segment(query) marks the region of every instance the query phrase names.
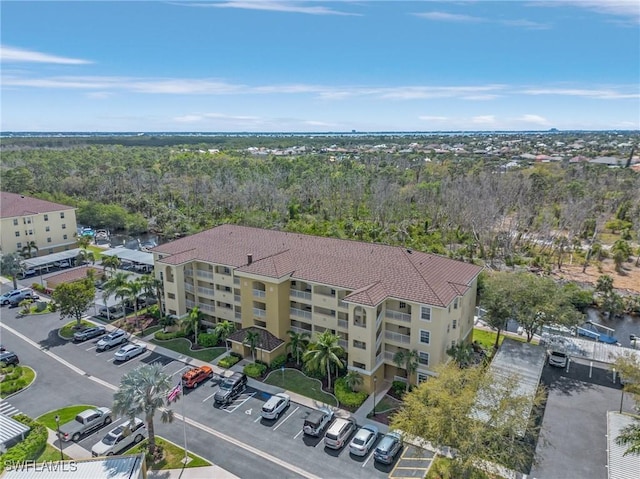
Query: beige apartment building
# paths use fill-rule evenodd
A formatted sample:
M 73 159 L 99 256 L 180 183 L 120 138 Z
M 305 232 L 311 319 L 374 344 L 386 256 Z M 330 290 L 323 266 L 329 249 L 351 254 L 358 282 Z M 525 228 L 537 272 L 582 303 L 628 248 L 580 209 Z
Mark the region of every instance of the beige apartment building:
M 482 268 L 475 265 L 399 247 L 229 225 L 224 225 L 153 248 L 156 275 L 164 283 L 164 302 L 168 313 L 181 317 L 197 306 L 205 316 L 205 325 L 227 320 L 236 323 L 238 331 L 230 337 L 234 351 L 250 357 L 250 350 L 243 342 L 248 327 L 260 333 L 260 343 L 256 356 L 267 362 L 286 351 L 289 330 L 310 334 L 312 342 L 318 333 L 328 330 L 340 337 L 340 344 L 347 353 L 347 368 L 361 373 L 367 391 L 372 389 L 374 378 L 378 381 L 399 379 L 420 382 L 432 374 L 434 366 L 449 360 L 445 350 L 457 343 L 470 340 L 476 303 L 477 278 Z M 397 351 L 417 350 L 419 357 L 418 371 L 411 377 L 392 360 Z
M 77 240 L 76 208 L 14 193 L 0 192 L 0 218 L 1 222 L 0 237 L 0 247 L 3 253 L 21 253 L 30 245 L 34 245 L 38 248 L 37 256 L 49 254 L 67 250 L 75 247 Z M 31 256 L 36 256 L 36 251 L 32 249 Z

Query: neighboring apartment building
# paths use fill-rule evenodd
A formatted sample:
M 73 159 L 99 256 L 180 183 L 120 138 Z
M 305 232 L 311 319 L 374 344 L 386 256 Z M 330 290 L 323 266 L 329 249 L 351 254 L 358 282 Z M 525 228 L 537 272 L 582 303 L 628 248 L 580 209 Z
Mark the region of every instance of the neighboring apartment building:
M 210 325 L 223 320 L 233 321 L 241 330 L 231 336 L 233 349 L 245 356 L 250 356 L 249 348 L 242 343 L 248 327 L 261 333 L 257 357 L 268 362 L 284 352 L 289 330 L 310 333 L 312 341 L 316 334 L 329 329 L 340 338 L 340 343 L 347 353 L 347 367 L 362 374 L 366 390 L 371 390 L 374 376 L 378 381 L 406 378 L 406 372 L 392 361 L 396 352 L 414 350 L 419 354 L 418 371 L 409 381 L 415 383 L 426 379 L 436 365 L 449 360 L 445 350 L 460 341 L 470 341 L 476 300 L 477 278 L 482 268 L 475 265 L 399 247 L 229 225 L 224 225 L 153 248 L 156 275 L 164 284 L 164 302 L 167 312 L 181 317 L 197 305 Z
M 31 250 L 31 256 L 39 256 L 67 250 L 75 247 L 77 229 L 76 208 L 14 193 L 0 192 L 0 218 L 1 222 L 0 247 L 3 253 L 22 252 L 31 245 L 35 244 L 38 249 L 37 254 L 35 250 Z

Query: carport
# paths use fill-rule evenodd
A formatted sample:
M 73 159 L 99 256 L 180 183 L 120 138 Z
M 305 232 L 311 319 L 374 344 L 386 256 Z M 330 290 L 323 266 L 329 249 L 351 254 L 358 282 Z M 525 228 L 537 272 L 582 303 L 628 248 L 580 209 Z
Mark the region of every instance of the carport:
M 117 256 L 121 260 L 128 261 L 133 263 L 142 264 L 153 266 L 154 264 L 153 257 L 153 253 L 147 253 L 142 251 L 134 250 L 122 247 L 118 247 L 101 252 L 102 256 Z
M 19 422 L 4 414 L 0 413 L 0 450 L 4 452 L 10 447 L 25 439 L 26 435 L 30 431 L 29 427 Z
M 49 254 L 48 255 L 30 258 L 24 260 L 24 264 L 29 268 L 39 270 L 49 266 L 53 266 L 53 263 L 57 261 L 68 260 L 76 259 L 81 250 L 80 248 L 76 248 L 70 250 Z
M 623 479 L 637 477 L 640 470 L 640 456 L 636 454 L 624 454 L 628 446 L 621 446 L 617 445 L 615 440 L 620 434 L 624 428 L 634 423 L 634 418 L 627 414 L 623 414 L 613 411 L 608 411 L 607 416 L 607 439 L 608 445 L 607 449 L 608 463 L 608 479 Z

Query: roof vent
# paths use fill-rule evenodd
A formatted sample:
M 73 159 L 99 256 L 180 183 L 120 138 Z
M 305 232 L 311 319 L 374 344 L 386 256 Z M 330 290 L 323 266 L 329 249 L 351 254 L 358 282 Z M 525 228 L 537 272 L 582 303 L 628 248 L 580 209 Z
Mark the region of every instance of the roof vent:
M 248 265 L 251 265 L 253 261 L 253 255 L 248 253 L 247 258 Z
M 412 250 L 410 249 L 408 249 L 406 250 L 408 254 L 412 254 Z

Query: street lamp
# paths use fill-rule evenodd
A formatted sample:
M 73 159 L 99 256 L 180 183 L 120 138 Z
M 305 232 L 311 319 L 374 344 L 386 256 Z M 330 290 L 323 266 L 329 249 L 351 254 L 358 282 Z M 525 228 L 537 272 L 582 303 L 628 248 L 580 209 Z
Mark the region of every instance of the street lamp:
M 60 417 L 59 415 L 55 415 L 55 419 L 57 430 L 58 437 L 58 441 L 60 452 L 60 460 L 63 461 L 64 457 L 62 448 L 60 428 Z
M 373 378 L 374 387 L 373 390 L 373 417 L 375 417 L 376 413 L 376 392 L 377 378 L 375 375 Z

